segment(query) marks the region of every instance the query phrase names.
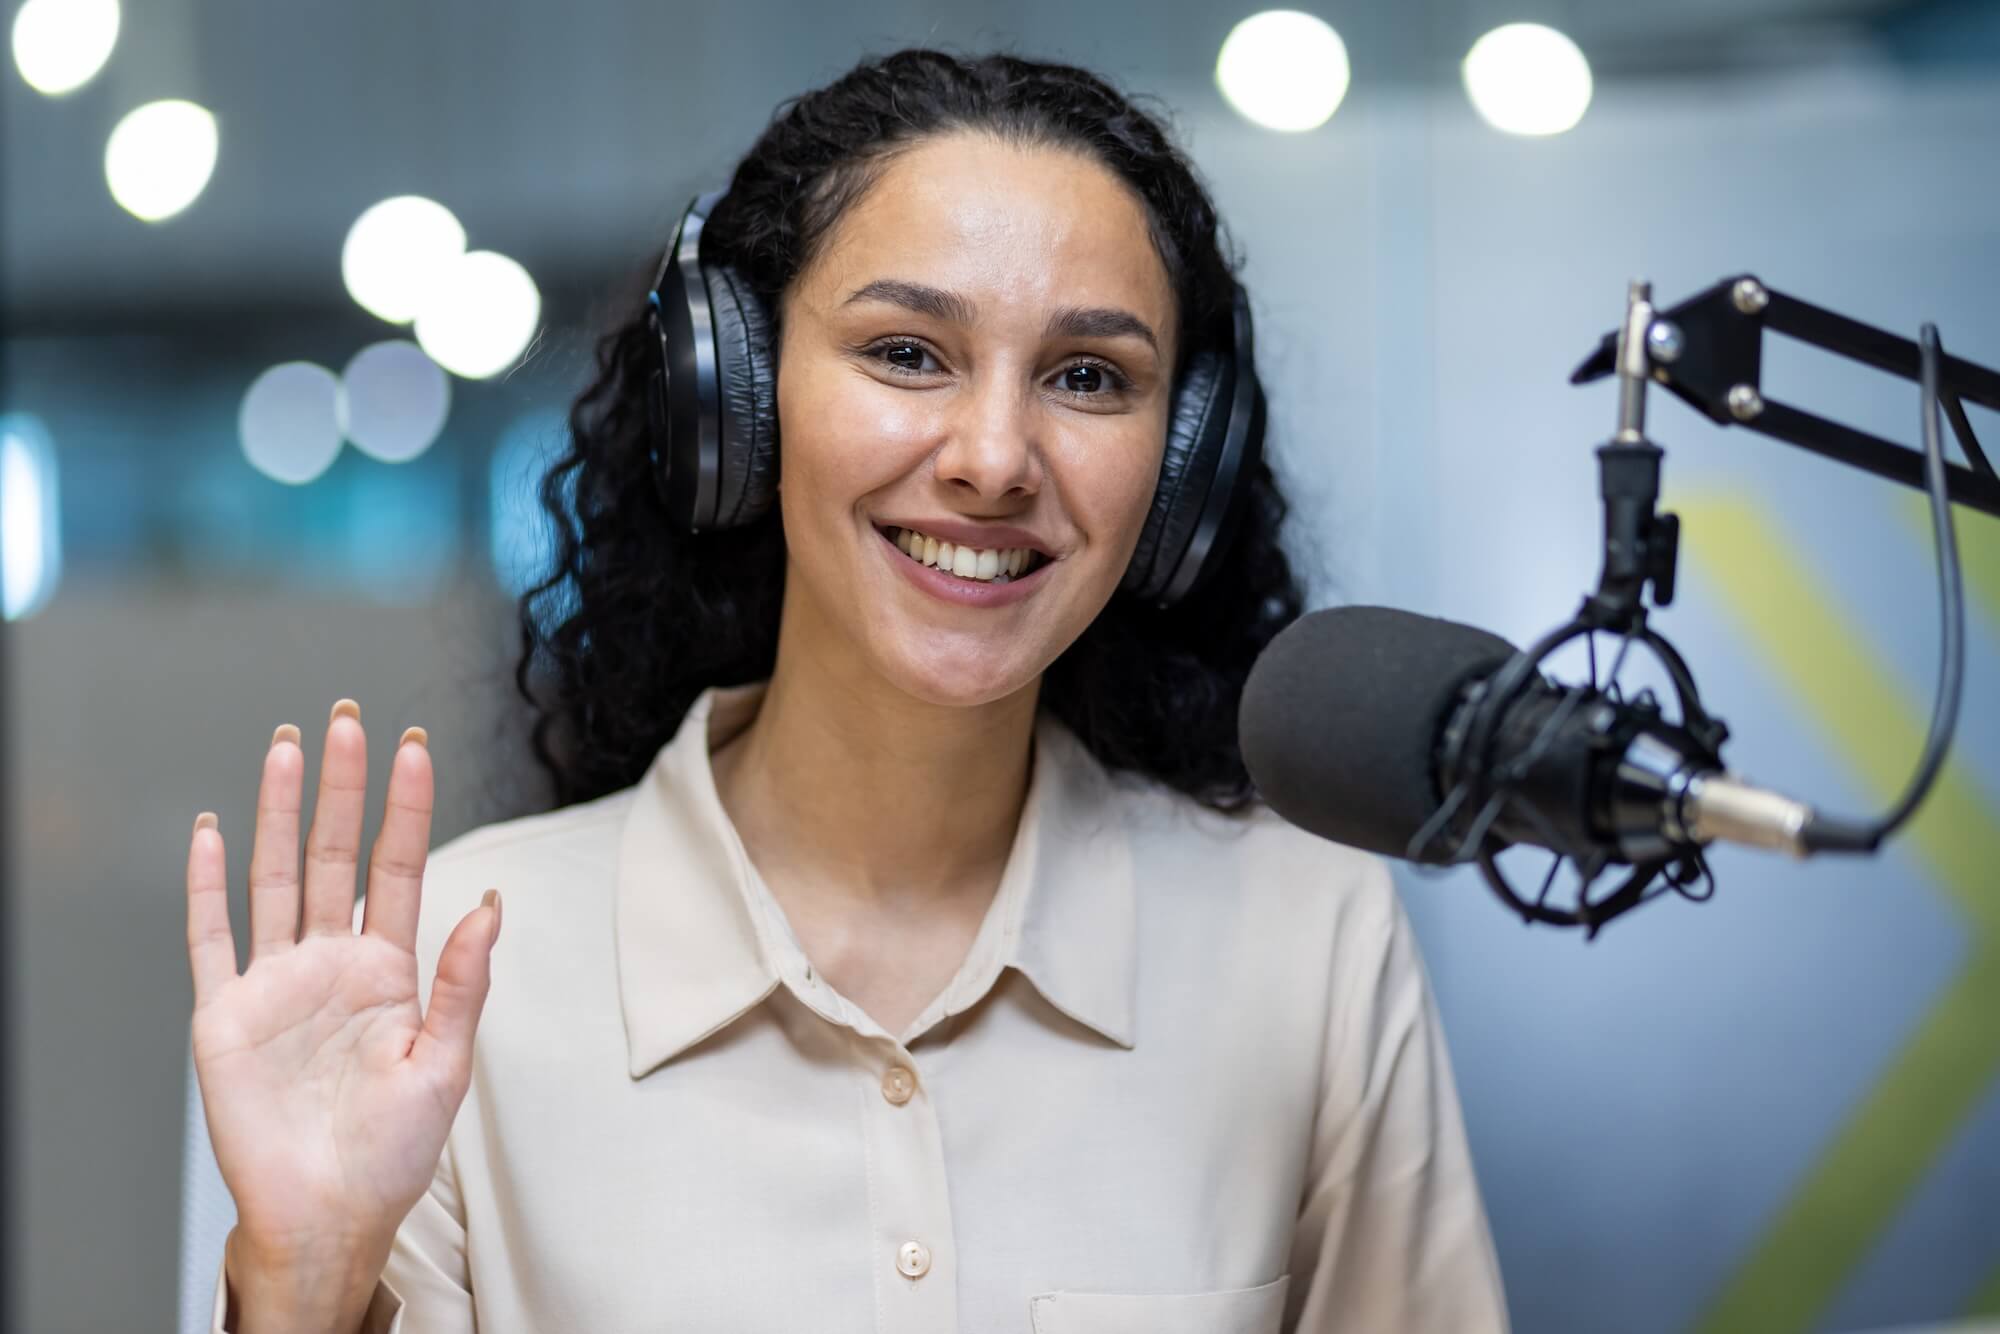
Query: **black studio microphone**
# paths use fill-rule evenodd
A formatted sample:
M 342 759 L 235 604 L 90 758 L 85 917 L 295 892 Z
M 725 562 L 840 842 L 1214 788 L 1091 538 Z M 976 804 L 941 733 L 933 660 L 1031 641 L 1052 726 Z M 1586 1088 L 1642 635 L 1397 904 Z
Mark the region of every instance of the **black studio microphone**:
M 1393 857 L 1438 864 L 1476 863 L 1490 889 L 1525 921 L 1597 930 L 1621 914 L 1667 892 L 1701 902 L 1715 891 L 1703 848 L 1715 840 L 1804 854 L 1872 854 L 1914 814 L 1943 768 L 1955 729 L 1964 680 L 1963 587 L 1951 509 L 1953 500 L 2000 514 L 2000 482 L 1956 404 L 1968 396 L 2000 407 L 2000 373 L 1944 354 L 1934 324 L 1924 324 L 1915 343 L 1768 289 L 1752 275 L 1738 275 L 1665 312 L 1654 307 L 1648 282 L 1628 284 L 1624 320 L 1571 380 L 1617 374 L 1618 430 L 1596 450 L 1603 515 L 1600 579 L 1571 617 L 1523 650 L 1476 628 L 1380 607 L 1355 607 L 1309 613 L 1277 635 L 1252 667 L 1239 703 L 1239 743 L 1245 765 L 1262 798 L 1284 819 L 1327 839 Z M 1702 704 L 1692 673 L 1674 646 L 1648 623 L 1648 611 L 1674 601 L 1680 522 L 1658 507 L 1662 449 L 1644 436 L 1646 389 L 1658 382 L 1723 425 L 1733 422 L 1928 492 L 1936 552 L 1941 620 L 1939 681 L 1929 731 L 1912 777 L 1886 814 L 1845 819 L 1741 780 L 1720 759 L 1728 728 Z M 1758 387 L 1761 338 L 1767 327 L 1919 382 L 1921 454 L 1764 398 Z M 1627 696 L 1617 678 L 1632 648 L 1656 660 L 1679 705 L 1670 721 L 1650 689 Z M 1497 859 L 1512 844 L 1555 853 L 1539 888 L 1515 886 Z M 1589 653 L 1590 683 L 1565 687 L 1541 676 L 1541 665 L 1580 639 Z M 1970 468 L 1947 462 L 1941 413 L 1948 413 Z M 1616 641 L 1608 681 L 1598 684 L 1597 635 Z M 1575 881 L 1551 898 L 1567 860 Z M 1600 889 L 1602 873 L 1613 864 L 1630 868 Z
M 1238 734 L 1246 767 L 1265 800 L 1282 818 L 1324 838 L 1398 858 L 1443 864 L 1470 841 L 1532 844 L 1584 861 L 1638 863 L 1682 856 L 1715 839 L 1804 854 L 1812 808 L 1742 781 L 1723 769 L 1713 744 L 1666 718 L 1648 696 L 1624 700 L 1586 687 L 1562 688 L 1536 676 L 1489 721 L 1484 739 L 1474 734 L 1481 697 L 1516 650 L 1506 640 L 1469 626 L 1388 608 L 1346 607 L 1309 613 L 1281 632 L 1254 664 L 1241 698 Z M 1440 808 L 1463 781 L 1481 799 L 1439 820 Z M 1491 823 L 1475 828 L 1486 805 Z

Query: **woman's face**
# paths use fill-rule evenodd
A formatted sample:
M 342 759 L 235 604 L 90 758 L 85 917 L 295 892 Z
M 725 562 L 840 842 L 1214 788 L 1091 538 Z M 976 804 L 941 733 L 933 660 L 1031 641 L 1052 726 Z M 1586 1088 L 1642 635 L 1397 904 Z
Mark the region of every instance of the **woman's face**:
M 836 226 L 820 256 L 787 293 L 777 389 L 782 452 L 780 501 L 789 557 L 787 620 L 812 637 L 811 659 L 831 667 L 830 653 L 932 703 L 973 706 L 1028 687 L 1085 629 L 1116 590 L 1141 531 L 1161 464 L 1175 351 L 1175 299 L 1137 196 L 1107 168 L 1072 152 L 1008 146 L 984 134 L 961 133 L 930 140 L 899 155 Z

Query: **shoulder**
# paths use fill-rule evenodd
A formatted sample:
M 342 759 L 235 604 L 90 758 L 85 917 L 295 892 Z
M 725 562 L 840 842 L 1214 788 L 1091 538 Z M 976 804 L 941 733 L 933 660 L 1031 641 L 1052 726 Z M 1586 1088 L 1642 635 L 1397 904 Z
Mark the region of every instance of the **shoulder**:
M 1129 775 L 1108 776 L 1113 795 L 1109 805 L 1124 832 L 1134 872 L 1136 901 L 1149 949 L 1173 954 L 1179 941 L 1208 941 L 1212 966 L 1218 950 L 1239 947 L 1249 985 L 1257 978 L 1291 992 L 1328 998 L 1338 979 L 1377 975 L 1385 968 L 1408 926 L 1388 862 L 1377 854 L 1326 840 L 1287 823 L 1262 802 L 1225 814 L 1159 783 Z
M 1301 1117 L 1309 1117 L 1328 1093 L 1326 1054 L 1373 1030 L 1374 997 L 1402 973 L 1409 940 L 1406 921 L 1388 862 L 1371 852 L 1328 841 L 1290 825 L 1260 803 L 1227 815 L 1170 789 L 1120 780 L 1117 804 L 1134 872 L 1142 1027 L 1153 1032 L 1228 1034 L 1229 1053 L 1209 1052 L 1217 1062 L 1250 1062 L 1270 1092 Z
M 627 788 L 592 801 L 480 826 L 454 837 L 431 852 L 425 866 L 420 932 L 444 934 L 477 904 L 487 888 L 499 888 L 510 928 L 523 917 L 538 917 L 553 899 L 573 908 L 579 898 L 608 897 L 613 887 L 622 832 L 636 790 Z
M 1388 863 L 1377 854 L 1321 838 L 1286 822 L 1261 801 L 1227 814 L 1153 781 L 1122 774 L 1111 778 L 1115 805 L 1139 855 L 1159 864 L 1186 868 L 1184 874 L 1166 877 L 1173 882 L 1267 901 L 1315 915 L 1312 904 L 1383 927 L 1399 908 Z
M 636 789 L 628 787 L 591 801 L 476 827 L 449 840 L 430 853 L 429 866 L 455 868 L 520 858 L 588 856 L 608 845 L 614 847 Z

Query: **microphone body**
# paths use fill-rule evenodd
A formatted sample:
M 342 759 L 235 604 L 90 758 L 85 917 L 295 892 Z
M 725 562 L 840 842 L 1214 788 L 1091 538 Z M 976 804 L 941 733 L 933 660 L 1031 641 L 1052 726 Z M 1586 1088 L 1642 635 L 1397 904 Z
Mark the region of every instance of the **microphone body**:
M 1435 863 L 1454 862 L 1487 802 L 1466 803 L 1440 825 L 1434 818 L 1456 787 L 1504 795 L 1482 838 L 1545 847 L 1578 859 L 1638 864 L 1683 855 L 1717 839 L 1803 854 L 1811 808 L 1742 781 L 1723 768 L 1716 751 L 1664 716 L 1650 697 L 1622 700 L 1590 687 L 1564 689 L 1537 677 L 1505 706 L 1476 755 L 1470 734 L 1495 674 L 1516 652 L 1507 641 L 1472 627 L 1386 608 L 1350 607 L 1310 613 L 1279 634 L 1253 667 L 1240 704 L 1239 733 L 1246 767 L 1264 799 L 1285 819 L 1323 837 L 1399 858 Z

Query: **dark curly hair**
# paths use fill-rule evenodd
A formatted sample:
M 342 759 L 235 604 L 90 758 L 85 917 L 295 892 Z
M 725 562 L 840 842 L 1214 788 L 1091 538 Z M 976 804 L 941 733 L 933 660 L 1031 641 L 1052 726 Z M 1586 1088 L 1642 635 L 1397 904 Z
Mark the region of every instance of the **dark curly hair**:
M 774 669 L 787 550 L 777 509 L 748 526 L 689 535 L 672 528 L 650 471 L 644 386 L 655 347 L 645 318 L 644 291 L 664 252 L 653 253 L 615 323 L 597 342 L 595 378 L 571 405 L 568 448 L 541 482 L 541 502 L 553 521 L 555 558 L 544 579 L 520 598 L 522 647 L 514 681 L 535 712 L 533 750 L 553 778 L 558 807 L 635 784 L 703 688 L 762 680 Z M 1215 209 L 1192 167 L 1155 119 L 1089 71 L 998 54 L 972 59 L 916 48 L 864 62 L 828 86 L 782 102 L 712 212 L 703 236 L 703 259 L 733 265 L 782 325 L 785 292 L 894 155 L 937 134 L 976 129 L 1019 144 L 1081 151 L 1118 174 L 1144 202 L 1154 243 L 1177 295 L 1179 372 L 1194 353 L 1230 339 L 1234 262 L 1225 255 Z M 1162 611 L 1121 591 L 1045 673 L 1039 699 L 1106 767 L 1139 772 L 1222 812 L 1241 811 L 1255 796 L 1239 752 L 1235 722 L 1239 695 L 1254 658 L 1302 610 L 1303 592 L 1278 538 L 1288 507 L 1267 464 L 1259 464 L 1229 548 L 1210 554 L 1220 565 L 1177 605 Z

